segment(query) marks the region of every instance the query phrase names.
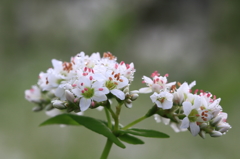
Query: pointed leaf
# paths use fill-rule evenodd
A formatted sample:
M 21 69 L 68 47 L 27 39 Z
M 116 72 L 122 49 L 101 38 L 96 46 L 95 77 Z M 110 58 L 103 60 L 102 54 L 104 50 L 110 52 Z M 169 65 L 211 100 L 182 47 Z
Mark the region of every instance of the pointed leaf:
M 126 134 L 125 134 L 121 136 L 119 136 L 119 139 L 127 143 L 135 145 L 140 144 L 144 144 L 144 142 L 140 139 L 130 135 Z
M 40 126 L 44 126 L 49 125 L 58 124 L 73 125 L 80 126 L 82 125 L 71 118 L 71 117 L 65 114 L 60 114 L 62 115 L 58 115 L 48 119 L 39 125 Z
M 148 137 L 157 138 L 169 138 L 170 136 L 164 133 L 154 130 L 142 129 L 133 128 L 131 129 L 125 130 L 125 132 L 133 135 Z
M 89 117 L 85 116 L 81 116 L 72 114 L 62 114 L 51 118 L 40 124 L 40 126 L 50 125 L 54 124 L 58 124 L 75 125 L 82 125 L 91 130 L 104 136 L 108 138 L 114 143 L 118 146 L 122 148 L 125 148 L 125 145 L 121 142 L 118 139 L 105 124 L 101 121 L 94 118 Z

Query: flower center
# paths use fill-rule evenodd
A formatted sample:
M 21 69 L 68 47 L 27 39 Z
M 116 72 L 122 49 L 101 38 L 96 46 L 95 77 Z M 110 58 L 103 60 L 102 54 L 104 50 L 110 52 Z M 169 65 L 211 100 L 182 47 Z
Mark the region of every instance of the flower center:
M 199 116 L 198 111 L 195 109 L 193 109 L 188 116 L 188 117 L 190 121 L 191 122 L 195 122 Z
M 116 88 L 118 84 L 118 83 L 111 80 L 107 80 L 109 81 L 106 81 L 105 86 L 110 90 L 112 90 Z
M 93 97 L 94 93 L 94 89 L 93 88 L 85 87 L 83 91 L 82 89 L 82 93 L 83 97 L 88 99 L 89 98 Z
M 158 102 L 159 100 L 161 103 L 165 103 L 164 102 L 166 98 L 164 97 L 160 97 L 162 98 L 158 98 Z

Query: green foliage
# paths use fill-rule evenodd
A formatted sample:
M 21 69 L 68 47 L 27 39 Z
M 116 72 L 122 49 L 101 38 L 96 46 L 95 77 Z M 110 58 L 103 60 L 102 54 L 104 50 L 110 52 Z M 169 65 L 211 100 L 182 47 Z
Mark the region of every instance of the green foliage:
M 124 132 L 134 135 L 146 137 L 157 138 L 169 138 L 170 136 L 164 133 L 157 131 L 153 130 L 143 129 L 131 128 L 133 129 L 129 129 Z
M 104 123 L 99 120 L 89 117 L 85 116 L 81 116 L 72 114 L 62 114 L 57 116 L 56 116 L 49 119 L 40 124 L 40 126 L 51 125 L 56 124 L 75 125 L 81 125 L 89 129 L 106 137 L 109 139 L 118 146 L 122 148 L 125 148 L 125 145 L 121 142 L 118 139 L 112 132 Z
M 120 136 L 119 135 L 119 139 L 129 144 L 137 145 L 138 144 L 144 144 L 144 142 L 140 139 L 135 137 L 128 134 L 125 134 Z

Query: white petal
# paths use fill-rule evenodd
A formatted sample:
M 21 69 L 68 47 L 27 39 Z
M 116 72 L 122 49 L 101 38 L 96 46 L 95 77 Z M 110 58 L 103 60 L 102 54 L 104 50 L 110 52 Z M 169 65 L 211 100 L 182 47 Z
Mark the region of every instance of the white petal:
M 160 123 L 161 121 L 160 115 L 156 114 L 154 114 L 154 118 L 157 123 Z
M 161 102 L 157 100 L 153 103 L 156 103 L 157 105 L 157 107 L 162 108 L 163 106 Z
M 127 78 L 123 76 L 122 76 L 119 78 L 123 81 L 121 82 L 119 82 L 117 86 L 117 88 L 122 88 L 126 86 L 129 82 Z
M 99 81 L 106 81 L 107 79 L 104 75 L 100 73 L 97 73 L 93 75 L 93 78 Z
M 99 92 L 102 92 L 104 94 L 108 94 L 109 93 L 109 89 L 105 87 L 100 87 L 103 89 Z
M 204 96 L 201 96 L 201 102 L 204 107 L 208 109 L 208 105 L 206 100 Z
M 125 98 L 125 94 L 121 91 L 117 89 L 113 89 L 112 91 L 111 89 L 111 93 L 115 96 L 121 100 L 124 100 Z
M 184 114 L 187 116 L 189 115 L 192 109 L 192 107 L 191 109 L 192 105 L 189 101 L 185 101 L 185 103 L 184 101 L 182 105 L 183 105 Z
M 197 96 L 194 100 L 194 106 L 193 104 L 194 108 L 199 108 L 201 105 L 201 100 L 199 96 Z
M 171 87 L 171 86 L 176 84 L 176 82 L 171 82 L 166 84 L 167 87 Z
M 167 92 L 163 92 L 164 94 L 164 95 L 168 101 L 172 101 L 173 99 L 173 94 Z
M 84 78 L 83 76 L 80 80 L 79 78 L 80 83 L 79 84 L 83 83 L 83 86 L 86 87 L 91 87 L 92 81 L 88 78 L 84 76 Z
M 189 89 L 190 89 L 194 86 L 196 85 L 196 81 L 193 81 L 193 82 L 189 84 Z
M 151 95 L 150 98 L 154 104 L 156 102 L 159 96 L 158 95 L 155 91 L 154 94 Z
M 93 88 L 95 89 L 95 93 L 98 97 L 98 95 L 108 94 L 109 93 L 109 89 L 107 87 L 103 87 L 101 84 L 100 87 Z M 94 82 L 94 84 L 95 84 L 95 83 Z
M 189 126 L 189 121 L 188 117 L 185 117 L 182 121 L 180 128 L 183 129 L 187 129 Z
M 152 84 L 153 83 L 152 79 L 148 78 L 150 77 L 144 76 L 143 77 L 144 82 L 148 84 Z
M 149 87 L 145 87 L 140 89 L 139 88 L 139 93 L 151 93 L 152 91 L 153 90 Z
M 163 109 L 171 109 L 173 105 L 173 102 L 171 101 L 166 100 L 162 103 Z
M 193 136 L 195 136 L 199 133 L 200 129 L 200 127 L 195 123 L 197 122 L 190 122 L 190 130 Z
M 97 81 L 92 84 L 92 88 L 97 88 L 95 89 L 102 87 L 103 86 L 103 82 Z
M 55 91 L 55 96 L 60 98 L 61 100 L 65 100 L 66 99 L 64 95 L 65 95 L 65 90 L 62 88 L 58 87 Z
M 78 97 L 82 97 L 81 90 L 77 88 L 73 89 L 72 88 L 72 92 Z
M 100 102 L 108 100 L 107 99 L 106 95 L 103 95 L 99 96 L 93 96 L 92 99 L 97 102 Z
M 62 69 L 62 61 L 56 60 L 57 59 L 52 59 L 52 62 L 53 68 L 59 71 Z
M 82 112 L 88 109 L 91 103 L 91 99 L 81 98 L 79 105 L 81 110 L 81 112 Z

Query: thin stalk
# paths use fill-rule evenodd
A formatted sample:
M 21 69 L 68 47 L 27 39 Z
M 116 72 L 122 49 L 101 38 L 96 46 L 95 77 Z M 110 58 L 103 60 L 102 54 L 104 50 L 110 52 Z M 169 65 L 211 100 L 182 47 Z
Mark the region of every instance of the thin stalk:
M 105 106 L 104 108 L 105 112 L 108 123 L 108 127 L 111 129 L 112 129 L 112 125 L 110 115 L 108 110 Z
M 149 117 L 145 116 L 142 116 L 144 117 L 141 117 L 137 119 L 129 124 L 122 128 L 122 130 L 126 130 L 136 124 Z
M 118 131 L 119 123 L 119 117 L 121 110 L 121 105 L 118 105 L 116 108 L 116 118 L 114 119 L 115 121 L 114 131 L 118 132 L 116 131 Z
M 107 159 L 108 156 L 113 143 L 111 140 L 107 139 L 107 141 L 105 145 L 104 149 L 100 158 L 101 159 Z

